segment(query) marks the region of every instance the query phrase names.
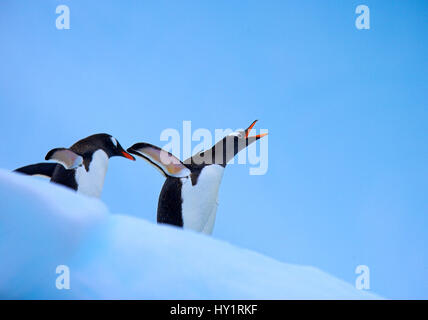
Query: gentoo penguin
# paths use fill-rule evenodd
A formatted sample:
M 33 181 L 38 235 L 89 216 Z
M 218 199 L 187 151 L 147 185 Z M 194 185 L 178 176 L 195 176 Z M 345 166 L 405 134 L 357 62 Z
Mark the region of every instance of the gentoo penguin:
M 78 192 L 89 196 L 100 197 L 103 186 L 109 158 L 115 156 L 121 156 L 132 160 L 136 160 L 133 156 L 126 152 L 115 138 L 110 135 L 102 133 L 93 135 L 78 141 L 69 148 L 57 148 L 53 149 L 47 153 L 45 160 L 52 160 L 58 163 L 40 163 L 19 168 L 14 171 L 30 175 L 39 175 L 47 177 L 53 182 L 66 186 Z
M 236 131 L 220 140 L 209 150 L 200 152 L 183 162 L 170 153 L 160 148 L 147 143 L 136 143 L 126 151 L 144 159 L 157 168 L 166 178 L 159 197 L 157 213 L 157 222 L 169 224 L 211 235 L 214 226 L 218 202 L 218 193 L 224 170 L 228 161 L 232 159 L 236 154 L 267 134 L 249 136 L 250 131 L 255 124 L 257 119 L 245 130 Z

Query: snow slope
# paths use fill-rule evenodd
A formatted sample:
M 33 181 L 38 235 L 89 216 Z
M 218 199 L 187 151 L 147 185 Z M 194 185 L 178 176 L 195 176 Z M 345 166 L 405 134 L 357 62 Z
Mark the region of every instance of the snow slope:
M 210 237 L 168 226 L 163 226 L 125 215 L 111 214 L 102 201 L 86 197 L 45 181 L 0 170 L 0 298 L 51 299 L 74 299 L 78 298 L 111 299 L 135 298 L 140 299 L 375 299 L 380 297 L 370 293 L 356 290 L 352 285 L 331 276 L 313 267 L 291 265 L 279 262 L 257 253 L 242 249 Z M 58 275 L 55 271 L 58 265 L 67 265 L 70 270 L 70 290 L 58 290 L 55 285 Z

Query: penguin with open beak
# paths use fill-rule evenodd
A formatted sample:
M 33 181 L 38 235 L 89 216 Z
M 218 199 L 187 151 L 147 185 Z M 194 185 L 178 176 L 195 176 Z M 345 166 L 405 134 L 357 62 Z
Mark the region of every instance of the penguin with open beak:
M 238 153 L 267 134 L 248 136 L 257 121 L 255 120 L 247 129 L 234 132 L 228 135 L 218 142 L 210 149 L 196 154 L 183 162 L 170 153 L 156 146 L 146 143 L 137 143 L 130 147 L 127 151 L 147 161 L 160 171 L 166 178 L 159 197 L 157 213 L 157 222 L 169 224 L 207 234 L 212 234 L 215 221 L 218 202 L 218 192 L 226 164 Z
M 50 181 L 56 183 L 63 185 L 83 194 L 94 197 L 100 197 L 103 188 L 105 176 L 107 171 L 109 158 L 116 156 L 124 157 L 131 160 L 136 160 L 133 156 L 126 152 L 115 138 L 107 134 L 103 133 L 101 134 L 95 134 L 78 141 L 69 148 L 55 148 L 48 152 L 45 159 L 55 161 L 55 163 L 39 163 L 19 168 L 13 171 L 29 175 L 38 175 L 50 178 Z

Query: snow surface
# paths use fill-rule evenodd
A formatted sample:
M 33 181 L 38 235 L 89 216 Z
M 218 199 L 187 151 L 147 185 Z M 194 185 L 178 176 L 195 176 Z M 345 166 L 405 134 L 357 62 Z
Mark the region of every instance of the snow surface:
M 375 299 L 379 297 L 371 293 L 357 290 L 352 285 L 312 267 L 286 264 L 254 252 L 236 247 L 228 243 L 194 232 L 157 224 L 129 216 L 111 213 L 101 200 L 80 195 L 63 187 L 31 177 L 21 175 L 0 169 L 0 298 L 49 299 L 221 299 Z M 70 290 L 58 290 L 55 285 L 58 275 L 55 271 L 58 265 L 67 265 L 70 269 Z

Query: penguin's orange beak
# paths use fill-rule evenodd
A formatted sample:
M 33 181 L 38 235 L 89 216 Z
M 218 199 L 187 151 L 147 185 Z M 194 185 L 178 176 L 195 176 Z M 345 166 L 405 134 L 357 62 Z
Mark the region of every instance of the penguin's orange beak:
M 134 157 L 130 154 L 124 151 L 122 151 L 122 153 L 123 157 L 124 157 L 133 161 L 135 161 L 135 157 Z
M 267 135 L 269 134 L 267 133 L 265 133 L 253 136 L 249 136 L 249 134 L 252 129 L 258 120 L 255 120 L 245 131 L 245 138 L 249 139 L 250 138 L 257 140 Z

